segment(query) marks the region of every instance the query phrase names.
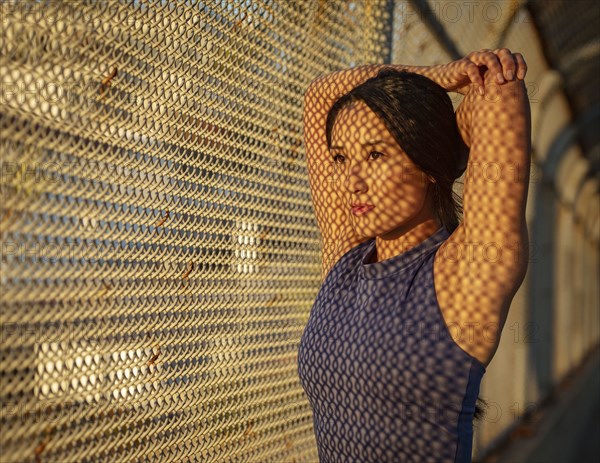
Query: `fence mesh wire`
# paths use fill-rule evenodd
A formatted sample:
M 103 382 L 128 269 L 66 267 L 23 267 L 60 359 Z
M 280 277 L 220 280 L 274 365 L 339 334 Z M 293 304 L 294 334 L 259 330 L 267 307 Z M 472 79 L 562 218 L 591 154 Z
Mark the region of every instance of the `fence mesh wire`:
M 469 25 L 464 4 L 460 21 L 449 21 L 453 2 L 285 0 L 279 1 L 22 0 L 1 2 L 0 80 L 2 87 L 0 125 L 2 267 L 0 373 L 0 452 L 3 462 L 76 462 L 170 461 L 317 462 L 311 410 L 298 381 L 296 362 L 298 342 L 319 287 L 321 241 L 312 206 L 302 142 L 302 96 L 312 79 L 324 72 L 369 63 L 435 64 L 452 58 L 442 37 L 436 36 L 413 6 L 428 3 L 457 49 L 466 53 L 481 43 L 491 47 L 506 29 L 521 2 L 492 2 L 504 11 L 498 23 L 482 20 L 480 8 Z

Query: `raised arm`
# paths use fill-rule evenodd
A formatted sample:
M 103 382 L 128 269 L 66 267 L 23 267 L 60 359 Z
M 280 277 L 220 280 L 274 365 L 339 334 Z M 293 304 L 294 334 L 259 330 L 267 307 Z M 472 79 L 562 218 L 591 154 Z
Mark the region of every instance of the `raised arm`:
M 495 84 L 489 70 L 484 77 L 486 84 L 486 95 L 482 96 L 473 91 L 469 92 L 456 110 L 457 122 L 465 143 L 470 149 L 463 194 L 464 223 L 466 240 L 480 242 L 492 242 L 511 257 L 502 259 L 502 265 L 509 266 L 511 271 L 522 275 L 526 271 L 528 260 L 528 236 L 525 217 L 531 159 L 531 118 L 529 101 L 525 84 L 523 80 L 512 80 L 501 85 Z M 500 265 L 496 263 L 490 267 L 497 272 Z M 513 278 L 508 284 L 521 284 Z
M 487 92 L 482 96 L 472 88 L 456 110 L 457 123 L 465 143 L 470 149 L 463 193 L 463 221 L 445 244 L 461 250 L 463 258 L 455 262 L 446 258 L 444 274 L 453 275 L 463 283 L 456 291 L 446 291 L 446 297 L 456 313 L 451 316 L 461 320 L 460 311 L 469 312 L 461 318 L 480 327 L 488 325 L 487 339 L 499 339 L 512 299 L 523 281 L 528 266 L 529 244 L 525 213 L 528 192 L 531 143 L 531 125 L 530 106 L 524 81 L 515 79 L 498 85 L 495 70 L 489 69 L 483 74 Z M 484 357 L 488 355 L 490 347 L 476 341 L 474 351 Z

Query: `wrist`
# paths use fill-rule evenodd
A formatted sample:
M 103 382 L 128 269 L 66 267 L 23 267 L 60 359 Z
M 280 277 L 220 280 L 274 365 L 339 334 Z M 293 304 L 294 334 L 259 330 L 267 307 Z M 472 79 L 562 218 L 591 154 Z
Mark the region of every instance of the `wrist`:
M 393 65 L 391 66 L 397 69 L 417 74 L 426 77 L 435 82 L 439 84 L 437 80 L 437 76 L 439 75 L 439 65 L 426 66 L 406 65 L 400 65 Z

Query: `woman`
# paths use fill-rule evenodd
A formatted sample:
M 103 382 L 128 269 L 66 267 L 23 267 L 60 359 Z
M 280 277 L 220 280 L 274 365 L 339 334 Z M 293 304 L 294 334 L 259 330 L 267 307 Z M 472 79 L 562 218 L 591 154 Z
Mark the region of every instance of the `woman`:
M 481 379 L 497 348 L 510 304 L 527 270 L 528 238 L 525 215 L 530 159 L 530 111 L 524 81 L 527 66 L 521 54 L 504 49 L 478 51 L 448 64 L 432 66 L 366 65 L 321 76 L 311 83 L 304 100 L 304 137 L 315 212 L 324 242 L 322 283 L 298 349 L 299 376 L 312 408 L 320 462 L 471 462 L 473 423 Z M 453 181 L 465 172 L 463 221 L 459 221 L 460 207 L 452 190 Z M 455 114 L 448 94 L 449 90 L 465 95 Z

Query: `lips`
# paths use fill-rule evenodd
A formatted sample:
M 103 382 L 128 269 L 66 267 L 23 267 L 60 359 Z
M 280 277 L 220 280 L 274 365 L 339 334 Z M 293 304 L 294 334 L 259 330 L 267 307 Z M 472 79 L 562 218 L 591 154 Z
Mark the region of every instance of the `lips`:
M 353 204 L 351 208 L 352 213 L 355 215 L 361 215 L 366 213 L 374 209 L 374 206 L 370 205 L 360 204 Z

